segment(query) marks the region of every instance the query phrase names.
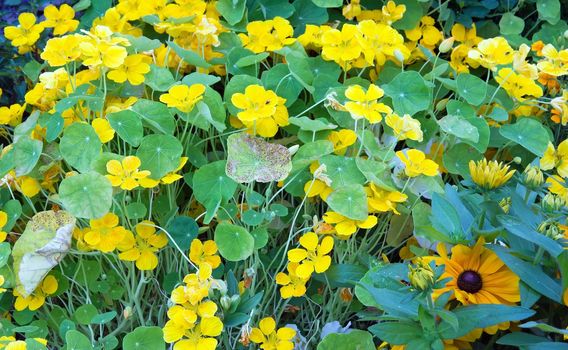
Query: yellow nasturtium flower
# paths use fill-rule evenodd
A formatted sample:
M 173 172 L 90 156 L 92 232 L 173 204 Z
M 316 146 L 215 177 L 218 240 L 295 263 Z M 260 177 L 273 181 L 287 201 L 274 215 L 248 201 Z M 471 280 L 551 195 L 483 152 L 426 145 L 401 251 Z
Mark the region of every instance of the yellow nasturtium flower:
M 209 264 L 213 270 L 221 264 L 221 260 L 217 252 L 218 249 L 216 243 L 212 240 L 202 242 L 198 239 L 194 239 L 191 243 L 189 255 L 190 260 L 198 266 L 200 266 L 203 264 Z
M 116 249 L 118 245 L 122 242 L 128 231 L 123 227 L 119 225 L 119 219 L 117 215 L 113 213 L 108 213 L 99 219 L 91 219 L 89 223 L 91 227 L 84 234 L 83 239 L 89 248 L 99 250 L 104 253 L 109 253 Z
M 49 28 L 54 28 L 53 35 L 61 35 L 70 32 L 75 31 L 79 25 L 79 21 L 74 19 L 75 15 L 75 12 L 72 7 L 66 4 L 62 4 L 59 9 L 53 5 L 49 5 L 44 9 L 44 13 L 46 20 L 42 23 L 44 27 Z
M 358 228 L 365 229 L 369 229 L 375 226 L 378 221 L 376 216 L 370 215 L 364 220 L 360 221 L 351 219 L 344 216 L 338 213 L 331 211 L 329 211 L 324 214 L 323 219 L 327 224 L 335 225 L 334 228 L 335 232 L 340 239 L 346 239 L 356 232 Z
M 403 4 L 397 5 L 394 1 L 390 0 L 382 7 L 382 21 L 389 25 L 403 18 L 404 14 L 406 11 L 406 6 Z
M 568 49 L 558 51 L 552 44 L 547 44 L 542 48 L 541 52 L 545 59 L 537 63 L 538 69 L 543 72 L 552 76 L 562 76 L 568 74 Z
M 484 158 L 476 162 L 472 160 L 469 163 L 470 174 L 473 181 L 475 183 L 482 188 L 487 189 L 494 189 L 502 186 L 512 177 L 516 170 L 509 170 L 509 166 L 497 161 L 488 161 Z
M 208 296 L 211 283 L 210 278 L 213 270 L 209 264 L 202 264 L 196 273 L 189 274 L 184 277 L 184 285 L 175 288 L 172 292 L 171 299 L 174 303 L 182 305 L 187 304 L 196 305 Z
M 13 294 L 16 298 L 14 305 L 14 307 L 17 311 L 21 311 L 25 309 L 32 311 L 39 309 L 45 302 L 46 297 L 56 292 L 58 288 L 58 283 L 55 277 L 51 275 L 47 275 L 44 279 L 32 294 L 26 296 L 19 292 L 17 288 L 13 290 Z
M 306 284 L 309 280 L 309 278 L 303 278 L 298 276 L 296 271 L 299 265 L 299 263 L 289 262 L 287 266 L 288 273 L 280 272 L 276 275 L 275 280 L 277 284 L 282 286 L 280 290 L 281 297 L 284 299 L 288 299 L 294 297 L 300 297 L 306 294 Z
M 245 48 L 249 49 L 255 53 L 259 53 L 267 51 L 273 51 L 281 49 L 284 46 L 291 44 L 296 40 L 293 36 L 293 29 L 288 20 L 277 16 L 272 19 L 264 21 L 254 21 L 247 24 L 247 34 L 238 34 Z
M 80 41 L 80 37 L 77 35 L 68 35 L 63 37 L 55 38 L 48 40 L 44 49 L 40 56 L 44 60 L 52 67 L 59 67 L 71 62 L 79 58 L 81 54 L 81 51 L 79 47 Z
M 135 156 L 127 156 L 120 162 L 114 159 L 107 162 L 106 167 L 108 174 L 106 176 L 114 187 L 119 187 L 124 190 L 131 190 L 139 186 L 142 186 L 141 180 L 145 179 L 151 174 L 150 171 L 144 170 L 139 170 L 141 163 L 140 159 Z
M 403 140 L 408 139 L 420 142 L 422 142 L 423 138 L 423 133 L 421 129 L 421 125 L 419 121 L 406 114 L 402 117 L 401 117 L 394 113 L 393 113 L 386 116 L 385 121 L 387 125 L 393 129 L 395 136 L 398 140 Z
M 92 122 L 92 126 L 99 138 L 102 143 L 106 143 L 112 140 L 115 136 L 115 132 L 112 128 L 108 120 L 104 118 L 95 118 Z
M 344 24 L 340 30 L 334 29 L 329 30 L 324 33 L 321 40 L 322 44 L 322 59 L 330 61 L 334 61 L 345 70 L 348 70 L 351 66 L 352 61 L 356 60 L 361 54 L 362 48 L 358 40 L 359 30 L 354 24 Z
M 0 125 L 9 125 L 14 127 L 21 123 L 22 117 L 26 107 L 26 104 L 22 105 L 18 104 L 13 104 L 10 106 L 4 106 L 0 107 Z
M 532 97 L 537 98 L 543 96 L 543 89 L 535 83 L 532 79 L 524 75 L 515 73 L 511 68 L 503 68 L 499 70 L 498 74 L 495 78 L 502 88 L 511 96 L 520 101 L 524 101 L 528 97 Z
M 397 151 L 396 155 L 401 161 L 405 166 L 404 170 L 406 175 L 409 177 L 415 177 L 421 175 L 432 176 L 436 176 L 438 173 L 439 167 L 437 163 L 431 160 L 426 158 L 425 154 L 421 151 L 416 149 L 411 149 L 404 151 Z
M 469 51 L 468 57 L 476 61 L 484 67 L 493 70 L 495 70 L 498 65 L 504 65 L 512 63 L 514 58 L 514 51 L 508 43 L 506 39 L 502 37 L 494 37 L 496 38 L 485 39 L 478 43 L 477 47 Z
M 294 350 L 294 344 L 292 340 L 296 336 L 296 332 L 293 328 L 283 327 L 277 330 L 275 320 L 271 317 L 265 317 L 259 323 L 259 327 L 251 330 L 249 337 L 252 342 L 259 344 L 261 349 L 272 350 Z
M 156 254 L 160 249 L 167 245 L 168 241 L 167 235 L 164 232 L 156 233 L 156 229 L 153 222 L 145 220 L 136 225 L 135 228 L 136 235 L 134 236 L 132 232 L 128 231 L 125 232 L 125 237 L 118 246 L 118 249 L 122 252 L 118 255 L 120 259 L 126 261 L 136 261 L 136 267 L 140 270 L 152 270 L 156 268 L 158 264 L 158 258 Z
M 300 237 L 300 244 L 302 248 L 291 249 L 288 253 L 288 259 L 294 263 L 300 263 L 296 270 L 296 274 L 301 278 L 310 278 L 313 272 L 320 273 L 325 272 L 331 264 L 331 258 L 328 254 L 333 250 L 334 241 L 331 236 L 324 236 L 320 243 L 317 233 L 309 232 Z
M 173 107 L 176 108 L 182 112 L 187 113 L 191 111 L 194 107 L 196 103 L 200 101 L 203 97 L 206 87 L 202 84 L 194 84 L 190 86 L 185 85 L 176 85 L 170 88 L 167 93 L 160 96 L 160 101 L 164 103 L 169 107 Z
M 6 212 L 2 211 L 0 211 L 0 242 L 4 242 L 6 240 L 7 236 L 7 232 L 6 232 L 3 230 L 6 225 L 8 221 L 8 216 Z M 0 287 L 2 284 L 3 283 L 0 283 Z
M 382 114 L 387 114 L 392 113 L 392 109 L 385 104 L 377 102 L 384 94 L 383 90 L 372 83 L 366 91 L 360 85 L 351 85 L 345 92 L 345 96 L 350 100 L 345 103 L 345 107 L 350 114 L 352 118 L 356 120 L 364 118 L 368 120 L 372 124 L 379 123 L 382 119 Z
M 403 203 L 408 199 L 407 195 L 398 191 L 391 191 L 381 188 L 373 183 L 370 183 L 366 190 L 368 198 L 368 206 L 370 212 L 386 212 L 391 211 L 396 214 L 400 214 L 396 208 L 397 203 Z
M 328 140 L 332 142 L 334 146 L 334 153 L 338 155 L 345 155 L 347 148 L 352 145 L 357 141 L 357 134 L 353 130 L 347 129 L 343 129 L 338 131 L 333 131 L 328 135 Z
M 288 111 L 285 105 L 286 99 L 277 96 L 275 92 L 271 90 L 265 90 L 263 86 L 257 85 L 248 85 L 243 93 L 236 93 L 231 96 L 231 101 L 235 107 L 241 110 L 236 116 L 249 130 L 264 137 L 272 137 L 277 133 L 279 126 L 285 126 L 289 124 L 288 119 Z
M 139 85 L 143 83 L 145 79 L 144 75 L 150 72 L 150 67 L 151 57 L 140 54 L 135 54 L 126 57 L 122 65 L 115 69 L 108 72 L 107 76 L 109 79 L 118 83 L 124 83 L 127 79 L 131 85 Z
M 548 146 L 543 156 L 540 161 L 540 168 L 543 170 L 550 170 L 556 168 L 559 175 L 563 178 L 568 177 L 568 139 L 563 141 L 559 144 L 557 149 L 555 149 L 553 144 L 549 142 Z
M 43 24 L 36 24 L 36 16 L 31 13 L 21 13 L 18 17 L 19 26 L 8 26 L 4 28 L 4 36 L 9 40 L 11 40 L 11 44 L 19 49 L 19 53 L 22 54 L 30 51 L 32 46 L 36 43 L 44 29 Z

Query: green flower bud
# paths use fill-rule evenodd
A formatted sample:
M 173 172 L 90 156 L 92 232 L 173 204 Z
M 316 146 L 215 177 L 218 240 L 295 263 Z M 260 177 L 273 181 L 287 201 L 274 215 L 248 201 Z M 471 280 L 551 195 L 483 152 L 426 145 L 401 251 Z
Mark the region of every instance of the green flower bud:
M 430 266 L 422 260 L 418 260 L 415 266 L 409 265 L 409 279 L 411 284 L 415 289 L 420 290 L 425 290 L 430 289 L 434 282 L 434 272 Z

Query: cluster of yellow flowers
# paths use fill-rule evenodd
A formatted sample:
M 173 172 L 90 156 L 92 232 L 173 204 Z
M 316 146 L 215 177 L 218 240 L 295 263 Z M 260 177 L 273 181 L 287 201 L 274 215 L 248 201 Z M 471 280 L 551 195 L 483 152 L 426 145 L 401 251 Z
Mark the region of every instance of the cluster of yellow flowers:
M 165 342 L 175 343 L 175 349 L 195 349 L 212 350 L 216 349 L 218 342 L 215 338 L 220 335 L 223 329 L 223 324 L 220 318 L 216 315 L 218 308 L 217 304 L 208 298 L 210 290 L 215 282 L 212 278 L 212 270 L 218 267 L 221 262 L 220 258 L 217 254 L 217 247 L 214 241 L 202 242 L 196 239 L 191 243 L 189 258 L 197 267 L 197 272 L 186 275 L 183 280 L 184 285 L 176 287 L 172 292 L 171 299 L 174 305 L 170 307 L 167 314 L 169 319 L 163 329 Z

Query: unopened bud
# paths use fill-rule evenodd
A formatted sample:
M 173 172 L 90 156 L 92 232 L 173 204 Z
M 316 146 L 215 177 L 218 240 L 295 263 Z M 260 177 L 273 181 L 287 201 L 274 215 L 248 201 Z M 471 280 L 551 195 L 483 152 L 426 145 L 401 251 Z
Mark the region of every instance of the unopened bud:
M 499 200 L 499 205 L 505 214 L 508 214 L 509 212 L 512 201 L 510 197 L 505 197 L 507 198 L 503 198 L 500 202 Z
M 541 207 L 542 207 L 544 211 L 553 212 L 560 210 L 566 203 L 565 202 L 562 198 L 558 196 L 551 193 L 547 193 L 543 198 L 541 202 Z
M 125 320 L 129 318 L 132 314 L 132 308 L 129 306 L 128 306 L 124 309 L 123 314 L 123 316 Z
M 412 286 L 416 289 L 421 291 L 426 290 L 431 287 L 434 282 L 434 273 L 430 265 L 429 265 L 422 260 L 418 260 L 415 266 L 409 265 L 409 279 Z
M 520 164 L 522 162 L 522 158 L 517 156 L 518 157 L 514 157 L 513 160 L 513 162 L 516 164 Z
M 401 63 L 404 63 L 405 58 L 403 54 L 399 49 L 395 49 L 394 51 L 394 55 L 397 60 Z
M 451 50 L 455 41 L 456 40 L 452 37 L 445 39 L 440 43 L 439 48 L 439 52 L 442 53 L 446 53 Z
M 446 109 L 446 106 L 449 100 L 447 99 L 441 99 L 436 105 L 436 111 L 442 111 Z
M 554 240 L 558 240 L 564 237 L 563 232 L 560 228 L 557 222 L 542 222 L 537 229 L 538 231 L 539 232 L 550 238 Z
M 525 169 L 523 179 L 525 185 L 529 188 L 534 190 L 540 187 L 544 182 L 544 177 L 542 172 L 538 166 L 532 165 L 528 165 Z

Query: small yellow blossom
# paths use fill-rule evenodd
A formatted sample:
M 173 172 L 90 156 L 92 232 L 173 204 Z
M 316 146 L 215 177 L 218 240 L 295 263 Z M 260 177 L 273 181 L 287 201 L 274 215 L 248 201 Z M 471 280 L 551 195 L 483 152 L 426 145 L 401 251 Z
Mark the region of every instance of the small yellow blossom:
M 515 73 L 511 68 L 501 68 L 495 78 L 495 79 L 508 94 L 520 101 L 524 101 L 528 97 L 532 97 L 537 98 L 543 96 L 543 89 L 535 83 L 532 79 L 524 75 Z
M 485 158 L 476 162 L 472 160 L 469 163 L 470 174 L 473 181 L 482 188 L 487 189 L 492 189 L 500 187 L 506 183 L 511 178 L 515 172 L 515 170 L 509 170 L 509 166 L 494 160 L 489 162 Z
M 21 123 L 22 117 L 26 107 L 26 104 L 22 105 L 18 104 L 12 104 L 10 107 L 6 106 L 0 107 L 0 125 L 5 125 L 16 126 Z
M 364 118 L 368 120 L 372 124 L 380 122 L 383 119 L 381 114 L 388 114 L 392 113 L 392 109 L 384 104 L 376 101 L 384 95 L 384 90 L 373 84 L 371 84 L 366 92 L 360 85 L 351 85 L 345 92 L 345 96 L 350 100 L 345 103 L 345 107 L 352 117 L 352 118 L 356 120 Z
M 550 170 L 556 168 L 559 175 L 564 178 L 568 176 L 568 139 L 563 141 L 559 144 L 557 149 L 555 149 L 553 144 L 550 141 L 545 152 L 543 156 L 540 160 L 540 168 L 543 170 Z
M 141 163 L 140 159 L 135 156 L 127 156 L 120 162 L 114 159 L 107 162 L 106 167 L 108 174 L 106 176 L 114 187 L 119 187 L 124 190 L 131 190 L 139 186 L 142 186 L 141 180 L 145 179 L 150 175 L 150 171 L 144 170 L 139 170 Z
M 564 49 L 559 51 L 551 44 L 547 44 L 542 48 L 541 52 L 545 59 L 537 63 L 538 69 L 543 72 L 552 76 L 556 76 L 556 77 L 568 74 L 568 49 Z
M 420 142 L 422 142 L 423 138 L 423 133 L 421 129 L 421 125 L 419 121 L 406 114 L 402 117 L 401 117 L 394 113 L 393 113 L 386 116 L 385 121 L 387 125 L 393 129 L 395 136 L 399 140 L 403 140 L 408 139 Z
M 8 26 L 4 28 L 4 35 L 9 41 L 10 39 L 12 45 L 19 48 L 19 53 L 22 54 L 30 51 L 32 46 L 36 43 L 44 29 L 43 24 L 36 24 L 36 18 L 34 14 L 30 13 L 21 13 L 18 17 L 19 26 Z
M 5 227 L 8 221 L 8 216 L 6 212 L 2 211 L 0 211 L 0 242 L 4 242 L 6 240 L 7 236 L 7 232 L 4 231 L 4 227 Z M 2 284 L 4 283 L 0 283 L 0 287 Z
M 249 336 L 250 340 L 255 343 L 260 345 L 260 349 L 271 350 L 294 350 L 294 344 L 292 340 L 296 336 L 296 331 L 291 328 L 283 327 L 276 330 L 276 323 L 274 319 L 270 317 L 265 317 L 259 323 L 259 328 L 253 328 Z
M 358 228 L 365 229 L 369 229 L 375 226 L 378 221 L 376 216 L 370 215 L 364 220 L 356 220 L 350 219 L 336 212 L 329 211 L 324 214 L 323 218 L 325 223 L 334 225 L 334 230 L 337 235 L 340 239 L 347 239 L 356 232 Z
M 345 155 L 347 148 L 352 145 L 357 141 L 357 134 L 353 130 L 347 129 L 343 129 L 338 131 L 333 131 L 328 135 L 328 140 L 332 142 L 334 146 L 334 153 L 338 155 Z
M 264 21 L 254 21 L 247 24 L 247 34 L 238 34 L 245 48 L 249 49 L 255 53 L 259 53 L 267 51 L 275 51 L 280 49 L 284 46 L 292 44 L 296 40 L 293 36 L 293 29 L 288 20 L 277 16 L 272 19 Z
M 123 240 L 127 234 L 127 230 L 123 227 L 119 225 L 119 219 L 117 215 L 113 213 L 108 213 L 99 219 L 90 219 L 90 229 L 85 232 L 83 238 L 86 244 L 92 249 L 97 249 L 105 253 L 112 252 Z
M 333 248 L 334 242 L 332 237 L 328 236 L 323 237 L 322 241 L 320 242 L 317 234 L 313 232 L 309 232 L 300 237 L 300 244 L 302 248 L 291 249 L 288 253 L 288 259 L 294 263 L 300 263 L 296 270 L 296 274 L 301 278 L 310 278 L 313 272 L 320 273 L 325 272 L 331 264 L 331 257 L 328 255 Z
M 75 31 L 79 25 L 79 21 L 74 19 L 75 15 L 75 12 L 72 7 L 66 4 L 62 4 L 59 9 L 53 5 L 49 5 L 44 9 L 44 13 L 46 20 L 42 23 L 44 27 L 49 28 L 54 28 L 53 35 L 61 35 L 70 32 Z
M 115 134 L 115 133 L 107 119 L 103 118 L 95 118 L 92 122 L 92 126 L 97 134 L 99 138 L 102 143 L 106 143 L 110 141 L 114 138 Z
M 151 62 L 151 57 L 140 54 L 135 54 L 126 57 L 122 65 L 115 69 L 109 71 L 107 75 L 109 79 L 118 83 L 124 83 L 127 79 L 131 85 L 139 85 L 143 83 L 145 79 L 144 76 L 146 73 L 150 72 L 150 67 L 149 62 Z
M 167 245 L 168 239 L 164 232 L 156 233 L 156 229 L 154 223 L 148 220 L 144 220 L 136 225 L 135 228 L 136 236 L 134 236 L 132 232 L 128 231 L 125 232 L 125 237 L 117 247 L 122 252 L 118 255 L 120 259 L 126 261 L 136 261 L 136 267 L 140 270 L 152 270 L 156 268 L 158 264 L 158 258 L 156 254 L 160 249 Z
M 403 203 L 408 199 L 407 195 L 398 191 L 391 191 L 381 188 L 373 183 L 370 183 L 366 190 L 368 198 L 368 206 L 370 212 L 386 212 L 391 211 L 396 214 L 400 214 L 396 208 L 397 203 Z
M 212 269 L 218 268 L 221 263 L 221 259 L 217 253 L 217 245 L 213 240 L 209 240 L 202 243 L 199 239 L 194 239 L 191 243 L 189 255 L 190 260 L 198 266 L 200 266 L 203 264 L 209 264 Z
M 478 43 L 477 48 L 470 50 L 468 54 L 468 57 L 476 61 L 484 67 L 495 71 L 498 65 L 505 65 L 513 62 L 514 56 L 514 51 L 504 37 L 494 37 L 496 38 L 485 39 Z
M 396 155 L 401 161 L 405 166 L 404 170 L 406 175 L 409 177 L 415 177 L 421 175 L 432 176 L 436 176 L 438 173 L 439 167 L 437 163 L 431 160 L 426 158 L 425 154 L 421 151 L 416 149 L 411 149 L 404 151 L 397 151 Z
M 58 288 L 58 283 L 55 277 L 51 275 L 47 275 L 44 279 L 32 294 L 28 295 L 27 296 L 20 292 L 17 288 L 12 291 L 16 299 L 14 303 L 14 307 L 17 311 L 21 311 L 27 309 L 33 311 L 39 309 L 45 302 L 46 297 L 56 292 Z
M 299 263 L 289 262 L 287 266 L 288 273 L 280 272 L 276 275 L 275 280 L 277 284 L 282 286 L 280 290 L 281 297 L 284 299 L 288 299 L 294 297 L 300 297 L 306 294 L 306 284 L 309 280 L 309 278 L 303 278 L 298 276 L 296 271 L 299 265 Z
M 202 84 L 194 84 L 190 86 L 184 85 L 176 85 L 170 88 L 167 93 L 160 96 L 160 101 L 164 103 L 169 107 L 174 107 L 182 112 L 187 113 L 191 111 L 194 107 L 196 103 L 202 100 L 205 90 L 205 86 Z

